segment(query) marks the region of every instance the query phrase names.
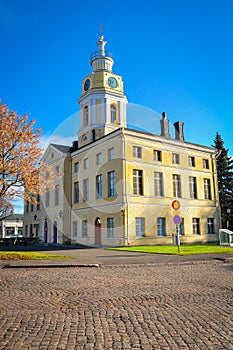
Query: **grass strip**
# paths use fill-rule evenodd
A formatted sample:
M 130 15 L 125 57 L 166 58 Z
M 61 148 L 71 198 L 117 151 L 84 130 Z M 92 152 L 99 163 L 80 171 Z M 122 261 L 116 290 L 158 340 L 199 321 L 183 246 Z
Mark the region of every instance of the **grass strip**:
M 71 257 L 67 256 L 59 255 L 55 254 L 32 252 L 16 252 L 12 251 L 6 252 L 0 251 L 0 260 L 63 260 L 72 259 Z
M 233 253 L 233 247 L 229 247 L 209 244 L 186 244 L 184 245 L 180 245 L 180 254 L 176 245 L 162 246 L 134 246 L 126 247 L 108 248 L 106 249 L 113 250 L 126 251 L 156 254 L 173 255 L 189 255 L 204 254 L 225 253 L 229 252 Z

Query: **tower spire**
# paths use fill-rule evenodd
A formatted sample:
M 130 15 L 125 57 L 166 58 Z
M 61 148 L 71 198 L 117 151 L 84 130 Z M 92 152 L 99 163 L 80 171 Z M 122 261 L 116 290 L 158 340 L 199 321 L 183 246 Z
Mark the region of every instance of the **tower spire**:
M 92 53 L 90 58 L 90 62 L 93 69 L 93 72 L 100 71 L 112 71 L 112 67 L 114 63 L 111 52 L 105 50 L 105 46 L 108 42 L 104 41 L 104 37 L 102 31 L 103 31 L 103 27 L 101 24 L 100 29 L 100 34 L 98 42 L 97 43 L 98 49 L 99 50 Z

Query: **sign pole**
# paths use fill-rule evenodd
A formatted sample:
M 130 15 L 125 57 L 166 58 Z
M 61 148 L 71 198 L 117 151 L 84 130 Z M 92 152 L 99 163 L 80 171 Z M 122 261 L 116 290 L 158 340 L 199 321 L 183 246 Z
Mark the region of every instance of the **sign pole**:
M 178 216 L 178 211 L 177 214 L 175 216 L 174 214 L 173 222 L 175 223 L 176 227 L 176 238 L 177 242 L 175 243 L 177 243 L 178 253 L 180 253 L 180 234 L 178 226 L 181 222 L 181 218 L 179 214 Z M 172 203 L 172 208 L 176 211 L 177 211 L 180 209 L 180 202 L 178 200 L 174 200 Z

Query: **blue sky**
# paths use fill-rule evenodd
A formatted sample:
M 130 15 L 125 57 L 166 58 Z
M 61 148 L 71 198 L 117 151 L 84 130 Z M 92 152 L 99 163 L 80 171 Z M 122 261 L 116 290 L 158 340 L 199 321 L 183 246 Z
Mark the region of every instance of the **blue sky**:
M 37 120 L 37 126 L 43 129 L 44 135 L 49 136 L 65 120 L 79 110 L 77 100 L 81 93 L 81 80 L 92 71 L 89 62 L 90 54 L 97 49 L 96 43 L 98 39 L 100 23 L 104 26 L 103 33 L 108 44 L 106 48 L 113 52 L 115 63 L 113 69 L 115 73 L 123 76 L 125 92 L 129 102 L 147 107 L 160 113 L 166 111 L 171 124 L 180 119 L 184 124 L 185 140 L 210 146 L 217 131 L 221 134 L 230 155 L 233 155 L 233 90 L 232 86 L 233 76 L 232 64 L 233 60 L 233 0 L 176 0 L 112 1 L 38 0 L 0 0 L 1 66 L 0 98 L 19 113 L 30 112 L 30 117 Z M 143 125 L 147 117 L 143 114 L 141 122 Z M 149 112 L 147 123 L 152 125 Z M 140 113 L 136 121 L 140 123 Z M 134 123 L 132 115 L 129 122 Z M 72 127 L 75 132 L 76 124 Z

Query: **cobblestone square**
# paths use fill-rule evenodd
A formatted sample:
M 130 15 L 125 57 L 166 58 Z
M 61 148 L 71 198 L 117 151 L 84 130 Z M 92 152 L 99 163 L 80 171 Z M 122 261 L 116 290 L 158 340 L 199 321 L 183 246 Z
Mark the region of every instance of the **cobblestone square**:
M 219 262 L 191 262 L 183 263 L 101 266 L 97 268 L 34 268 L 0 269 L 1 316 L 0 349 L 33 350 L 115 349 L 172 350 L 184 349 L 202 350 L 233 349 L 233 265 Z

